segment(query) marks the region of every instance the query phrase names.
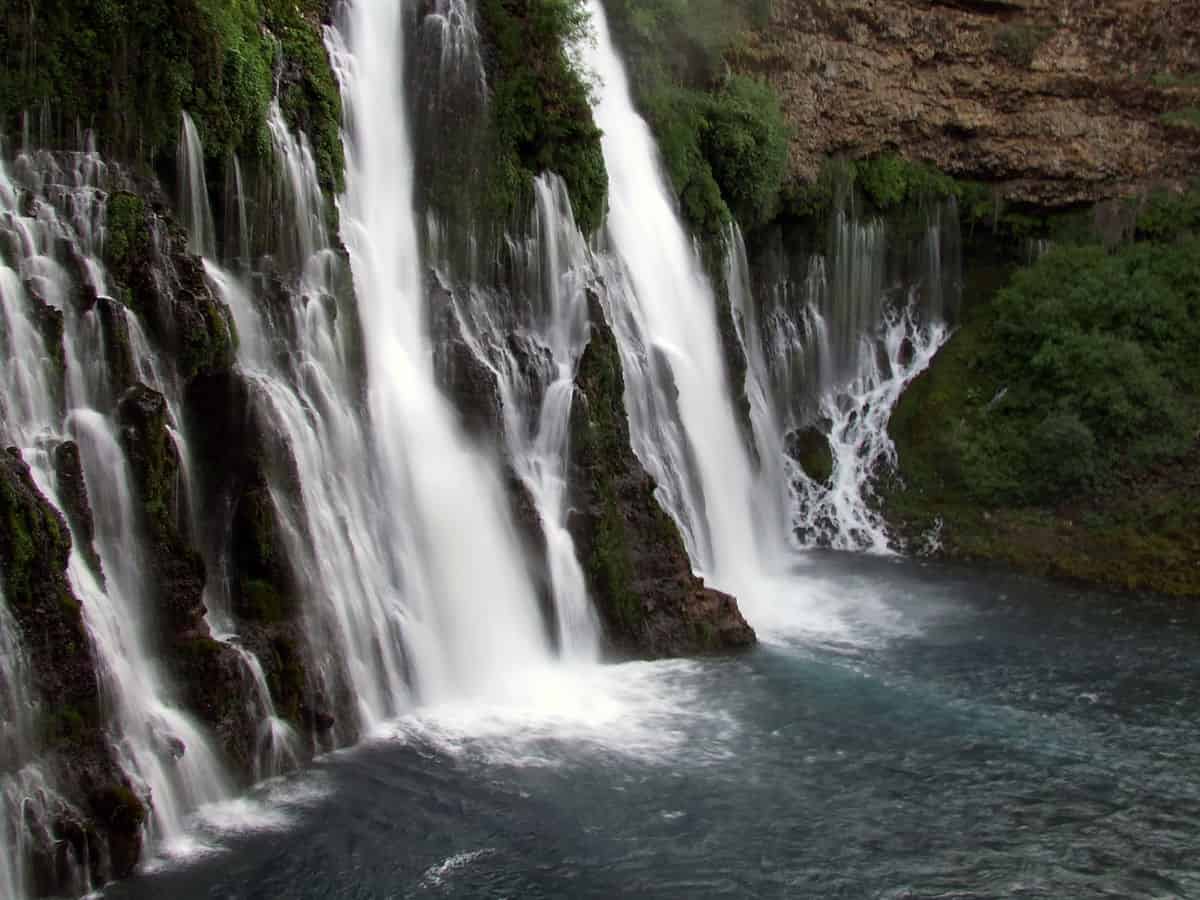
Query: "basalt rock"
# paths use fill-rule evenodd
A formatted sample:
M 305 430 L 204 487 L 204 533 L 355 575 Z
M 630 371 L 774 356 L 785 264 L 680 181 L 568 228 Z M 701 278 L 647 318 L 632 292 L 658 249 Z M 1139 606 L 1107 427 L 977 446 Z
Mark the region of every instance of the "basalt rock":
M 54 460 L 57 490 L 67 518 L 80 545 L 78 549 L 99 578 L 103 578 L 101 563 L 94 544 L 95 531 L 93 514 L 86 487 L 78 445 L 73 441 L 66 441 L 55 447 Z
M 141 503 L 143 520 L 150 546 L 150 564 L 160 639 L 166 650 L 165 659 L 180 686 L 186 705 L 212 727 L 233 770 L 250 776 L 254 756 L 257 712 L 247 701 L 250 677 L 237 650 L 210 637 L 203 597 L 206 580 L 205 565 L 188 532 L 185 488 L 176 444 L 167 427 L 167 405 L 161 394 L 139 383 L 122 394 L 117 409 L 120 436 Z
M 132 348 L 129 325 L 124 309 L 118 301 L 109 297 L 102 297 L 97 299 L 96 308 L 104 338 L 105 362 L 108 372 L 109 389 L 114 397 L 118 397 L 136 382 L 137 377 Z
M 754 644 L 755 634 L 741 615 L 735 598 L 708 587 L 693 573 L 677 526 L 655 499 L 655 485 L 632 451 L 623 398 L 623 379 L 616 341 L 605 320 L 597 297 L 590 297 L 591 338 L 579 365 L 571 421 L 571 440 L 568 479 L 574 508 L 567 525 L 574 539 L 592 595 L 600 612 L 611 648 L 621 656 L 656 657 L 742 648 Z
M 146 808 L 116 764 L 106 737 L 95 657 L 83 622 L 82 609 L 66 577 L 72 538 L 65 522 L 39 492 L 17 449 L 0 454 L 0 567 L 4 598 L 23 635 L 23 645 L 29 655 L 33 695 L 40 700 L 36 739 L 43 766 L 55 774 L 54 780 L 65 803 L 50 810 L 51 819 L 33 826 L 32 871 L 34 886 L 39 894 L 59 893 L 73 887 L 68 856 L 87 865 L 98 880 L 129 875 L 140 853 Z
M 276 500 L 269 489 L 268 471 L 287 504 L 302 504 L 298 472 L 288 444 L 267 425 L 254 401 L 251 386 L 238 370 L 202 374 L 189 382 L 185 405 L 202 483 L 200 521 L 213 522 L 216 530 L 204 540 L 226 555 L 230 610 L 239 618 L 239 642 L 260 661 L 277 714 L 290 721 L 295 728 L 318 739 L 335 725 L 331 702 L 310 679 L 306 662 L 311 656 L 301 619 L 303 591 L 295 582 L 294 568 L 283 539 Z M 246 745 L 239 743 L 241 772 L 253 760 Z M 199 656 L 189 680 L 214 663 Z
M 1045 206 L 1091 203 L 1193 175 L 1200 160 L 1196 128 L 1171 124 L 1171 111 L 1199 106 L 1200 2 L 1148 0 L 1096 3 L 1091 0 L 1011 0 L 1007 2 L 949 2 L 945 0 L 779 0 L 771 5 L 770 26 L 752 34 L 733 61 L 735 68 L 765 77 L 778 91 L 792 131 L 792 170 L 811 182 L 827 156 L 865 157 L 895 151 L 957 176 L 995 183 L 1006 199 Z
M 235 343 L 231 312 L 214 295 L 206 280 L 201 260 L 187 251 L 187 236 L 181 227 L 168 217 L 165 210 L 130 192 L 116 192 L 109 198 L 108 219 L 110 235 L 105 248 L 105 261 L 116 282 L 122 287 L 122 298 L 139 316 L 157 346 L 172 356 L 181 377 L 186 380 L 203 373 L 231 368 L 234 359 Z
M 462 426 L 469 435 L 478 440 L 487 437 L 497 441 L 504 432 L 500 396 L 495 374 L 475 354 L 467 342 L 455 312 L 450 291 L 435 281 L 430 286 L 430 304 L 434 345 L 434 362 L 438 380 L 457 412 Z

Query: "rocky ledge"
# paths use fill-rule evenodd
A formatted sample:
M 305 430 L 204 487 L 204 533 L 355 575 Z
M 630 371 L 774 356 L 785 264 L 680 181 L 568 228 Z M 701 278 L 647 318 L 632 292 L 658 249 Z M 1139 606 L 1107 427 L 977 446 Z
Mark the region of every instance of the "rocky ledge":
M 1059 0 L 775 0 L 769 26 L 753 34 L 732 60 L 735 68 L 765 77 L 778 91 L 792 131 L 791 157 L 794 173 L 810 182 L 829 156 L 867 157 L 889 152 L 930 163 L 946 173 L 997 184 L 1004 199 L 1047 207 L 1086 203 L 1140 192 L 1157 183 L 1177 181 L 1195 172 L 1200 156 L 1200 2 Z

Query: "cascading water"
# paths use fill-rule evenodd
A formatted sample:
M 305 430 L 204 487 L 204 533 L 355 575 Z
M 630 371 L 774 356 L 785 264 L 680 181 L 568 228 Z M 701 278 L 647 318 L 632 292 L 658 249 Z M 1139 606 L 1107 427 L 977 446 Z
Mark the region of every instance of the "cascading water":
M 350 363 L 350 334 L 334 307 L 334 282 L 343 263 L 329 243 L 322 216 L 323 200 L 310 147 L 288 129 L 277 104 L 272 105 L 268 121 L 278 169 L 273 194 L 283 211 L 278 245 L 296 274 L 284 305 L 259 306 L 249 284 L 210 259 L 205 262 L 209 280 L 233 313 L 239 336 L 238 364 L 264 426 L 277 440 L 287 458 L 276 461 L 269 476 L 271 501 L 280 522 L 297 583 L 304 585 L 306 629 L 320 691 L 332 697 L 346 692 L 358 707 L 347 719 L 348 736 L 404 709 L 409 699 L 403 628 L 404 610 L 395 578 L 399 564 L 386 537 L 392 521 L 405 513 L 381 501 L 366 425 L 358 415 L 359 399 Z M 285 727 L 272 712 L 267 720 L 275 732 Z
M 603 134 L 602 147 L 610 185 L 606 238 L 613 254 L 600 262 L 607 290 L 607 313 L 619 341 L 626 384 L 626 402 L 636 452 L 658 483 L 659 496 L 680 526 L 694 566 L 717 586 L 743 594 L 769 565 L 778 537 L 765 529 L 755 510 L 756 484 L 749 457 L 738 427 L 716 319 L 716 299 L 695 247 L 685 234 L 650 131 L 633 106 L 624 68 L 613 46 L 601 3 L 589 2 L 597 39 L 581 48 L 585 65 L 599 77 L 593 113 Z
M 92 152 L 66 155 L 67 167 L 49 154 L 19 156 L 13 178 L 0 166 L 0 230 L 5 252 L 0 270 L 3 354 L 0 439 L 20 450 L 41 493 L 62 510 L 52 453 L 66 439 L 78 442 L 84 478 L 96 514 L 94 543 L 104 580 L 86 558 L 87 537 L 75 534 L 67 573 L 100 667 L 101 690 L 112 715 L 113 752 L 140 793 L 153 800 L 149 836 L 160 843 L 180 832 L 184 811 L 229 795 L 227 781 L 204 733 L 174 705 L 171 691 L 154 660 L 147 616 L 152 604 L 146 592 L 146 550 L 134 504 L 132 480 L 112 416 L 114 397 L 103 366 L 92 362 L 105 358 L 104 331 L 98 322 L 102 302 L 82 306 L 76 299 L 81 290 L 102 296 L 107 288 L 101 252 L 106 193 L 100 187 L 107 170 Z M 39 321 L 59 316 L 63 323 L 63 373 L 59 373 L 52 332 L 39 328 Z M 133 370 L 147 375 L 154 367 L 134 341 Z M 26 781 L 34 785 L 41 804 L 53 793 L 41 775 Z
M 594 660 L 599 650 L 599 625 L 567 525 L 568 506 L 566 469 L 569 426 L 576 368 L 588 338 L 586 291 L 594 273 L 588 248 L 574 221 L 565 185 L 558 176 L 546 175 L 535 179 L 532 233 L 523 240 L 509 239 L 506 250 L 513 262 L 515 284 L 508 298 L 472 285 L 454 294 L 454 314 L 474 356 L 490 368 L 499 387 L 506 449 L 515 472 L 534 503 L 546 540 L 546 561 L 554 603 L 559 653 L 568 660 Z
M 893 459 L 885 424 L 904 386 L 928 363 L 948 333 L 942 319 L 949 281 L 941 270 L 943 222 L 935 215 L 922 247 L 925 279 L 905 304 L 885 282 L 886 230 L 882 224 L 837 217 L 830 254 L 811 263 L 804 302 L 755 308 L 740 234 L 733 228 L 726 238 L 726 282 L 735 330 L 747 358 L 746 384 L 731 386 L 724 362 L 716 295 L 683 228 L 650 131 L 634 109 L 624 69 L 614 49 L 600 2 L 591 0 L 596 41 L 581 48 L 586 64 L 598 77 L 594 108 L 610 182 L 610 208 L 600 264 L 607 290 L 606 311 L 620 345 L 634 449 L 657 481 L 659 498 L 680 525 L 694 567 L 715 584 L 736 594 L 756 625 L 784 606 L 795 606 L 794 548 L 819 543 L 846 548 L 886 550 L 885 524 L 871 506 L 871 479 Z M 798 430 L 823 420 L 833 448 L 833 473 L 828 486 L 808 477 L 792 457 L 790 443 Z M 745 390 L 755 453 L 746 452 L 735 399 Z M 957 217 L 944 230 L 957 232 Z
M 774 482 L 791 490 L 788 524 L 799 545 L 888 553 L 893 543 L 875 503 L 874 485 L 881 474 L 895 467 L 895 451 L 886 426 L 904 388 L 927 367 L 950 332 L 945 318 L 956 308 L 959 288 L 956 247 L 942 235 L 957 235 L 957 217 L 952 203 L 934 209 L 911 257 L 889 278 L 889 231 L 881 220 L 856 221 L 844 210 L 834 216 L 828 253 L 810 256 L 800 278 L 789 274 L 788 259 L 763 268 L 782 270 L 754 289 L 740 233 L 730 233 L 726 278 L 747 363 L 747 386 L 760 458 L 783 460 L 783 478 Z M 805 453 L 794 445 L 816 442 L 831 455 L 828 477 L 806 471 L 796 457 Z
M 347 192 L 340 205 L 343 239 L 349 248 L 365 341 L 373 457 L 380 493 L 393 512 L 373 541 L 396 553 L 393 601 L 411 678 L 419 698 L 430 700 L 460 692 L 493 689 L 548 654 L 532 585 L 506 510 L 502 486 L 493 464 L 464 440 L 449 404 L 436 385 L 414 200 L 413 159 L 404 98 L 404 10 L 400 5 L 356 0 L 346 6 L 341 24 L 327 34 L 346 108 Z

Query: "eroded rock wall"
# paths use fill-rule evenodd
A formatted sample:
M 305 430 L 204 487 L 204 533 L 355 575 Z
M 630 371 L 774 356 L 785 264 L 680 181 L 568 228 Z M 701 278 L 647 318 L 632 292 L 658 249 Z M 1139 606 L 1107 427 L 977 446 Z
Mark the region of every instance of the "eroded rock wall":
M 1182 0 L 774 0 L 769 27 L 751 34 L 733 57 L 733 67 L 765 77 L 778 90 L 792 130 L 791 159 L 795 174 L 813 181 L 826 157 L 841 155 L 858 158 L 892 152 L 931 164 L 952 175 L 996 183 L 1005 199 L 1048 207 L 1093 202 L 1194 175 L 1200 162 L 1200 122 L 1189 124 L 1186 110 L 1200 104 L 1200 1 Z

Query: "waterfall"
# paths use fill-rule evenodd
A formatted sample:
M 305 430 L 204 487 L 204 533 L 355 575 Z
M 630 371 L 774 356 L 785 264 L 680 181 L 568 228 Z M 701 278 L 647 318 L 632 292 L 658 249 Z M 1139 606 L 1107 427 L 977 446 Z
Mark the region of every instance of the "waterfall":
M 626 383 L 626 402 L 636 453 L 658 484 L 658 496 L 680 525 L 692 562 L 711 584 L 741 595 L 749 592 L 771 561 L 779 541 L 756 513 L 756 480 L 735 417 L 734 404 L 716 318 L 716 298 L 697 251 L 685 233 L 649 127 L 634 110 L 624 68 L 614 48 L 599 0 L 590 1 L 597 40 L 582 47 L 583 59 L 599 79 L 593 113 L 603 134 L 602 147 L 610 182 L 609 211 L 605 236 L 612 253 L 604 264 L 608 315 L 619 342 Z
M 374 438 L 371 446 L 380 495 L 392 513 L 372 539 L 395 554 L 397 584 L 393 595 L 414 686 L 420 699 L 430 700 L 460 692 L 489 690 L 549 655 L 532 585 L 507 512 L 503 490 L 494 462 L 466 442 L 451 408 L 436 384 L 414 195 L 414 159 L 403 90 L 405 12 L 401 5 L 357 0 L 347 5 L 338 28 L 329 32 L 330 49 L 346 107 L 347 189 L 340 206 L 343 239 L 349 250 L 364 336 L 368 381 L 367 404 Z
M 190 235 L 188 251 L 203 257 L 212 255 L 215 250 L 215 229 L 208 198 L 208 190 L 201 137 L 191 117 L 183 112 L 177 152 L 177 168 L 180 180 L 180 215 Z
M 779 496 L 789 499 L 784 521 L 798 546 L 889 553 L 894 549 L 874 493 L 878 478 L 896 466 L 895 451 L 886 426 L 904 388 L 928 366 L 950 333 L 946 318 L 956 311 L 959 290 L 956 212 L 952 202 L 935 206 L 909 254 L 897 254 L 897 243 L 881 220 L 856 221 L 845 209 L 834 214 L 827 251 L 797 260 L 775 259 L 755 287 L 741 236 L 735 228 L 729 233 L 726 280 L 747 364 L 747 386 L 757 448 Z M 829 456 L 830 474 L 807 472 L 798 458 L 813 450 L 813 441 Z M 798 261 L 800 277 L 789 274 Z
M 379 484 L 370 447 L 369 423 L 360 418 L 358 388 L 351 364 L 351 336 L 335 305 L 336 279 L 343 262 L 329 243 L 315 163 L 307 140 L 291 133 L 276 102 L 267 118 L 278 172 L 271 193 L 279 212 L 277 241 L 289 281 L 285 302 L 266 305 L 250 283 L 209 258 L 204 265 L 211 284 L 232 311 L 239 336 L 238 367 L 248 386 L 256 414 L 286 458 L 274 460 L 268 471 L 270 499 L 281 526 L 295 580 L 304 590 L 304 625 L 321 693 L 330 697 L 349 696 L 356 707 L 341 717 L 342 741 L 407 707 L 411 700 L 405 651 L 405 610 L 397 578 L 400 562 L 388 538 L 406 508 L 389 503 Z M 267 693 L 263 699 L 266 726 L 280 733 Z M 257 685 L 262 672 L 256 661 L 250 665 Z
M 67 440 L 77 441 L 87 492 L 95 511 L 95 545 L 103 580 L 86 557 L 87 537 L 74 533 L 68 573 L 98 663 L 103 699 L 111 711 L 113 752 L 140 794 L 153 799 L 149 838 L 162 842 L 179 833 L 185 811 L 228 795 L 229 786 L 206 736 L 178 707 L 152 653 L 145 565 L 149 555 L 134 506 L 132 476 L 116 435 L 112 390 L 105 371 L 105 329 L 98 322 L 104 302 L 80 303 L 81 292 L 102 296 L 108 287 L 100 254 L 105 214 L 104 166 L 92 152 L 55 155 L 20 155 L 12 177 L 0 162 L 0 301 L 3 366 L 0 370 L 0 440 L 19 448 L 41 493 L 58 509 L 63 509 L 53 462 L 54 449 Z M 134 366 L 150 380 L 156 377 L 134 331 Z M 56 335 L 42 323 L 62 321 L 62 351 L 56 350 Z M 184 441 L 175 420 L 177 447 Z M 50 784 L 38 796 L 54 796 Z
M 457 324 L 474 356 L 490 369 L 499 388 L 504 442 L 514 471 L 533 502 L 545 536 L 546 563 L 554 605 L 557 643 L 562 657 L 575 661 L 596 659 L 599 649 L 599 624 L 567 526 L 568 504 L 566 470 L 569 426 L 576 370 L 588 338 L 587 288 L 595 276 L 589 249 L 576 225 L 564 181 L 553 174 L 535 178 L 533 221 L 530 234 L 523 239 L 509 239 L 506 248 L 514 269 L 511 296 L 472 285 L 452 295 Z

